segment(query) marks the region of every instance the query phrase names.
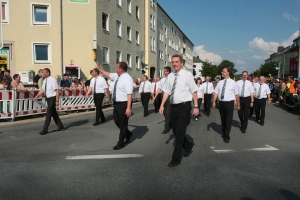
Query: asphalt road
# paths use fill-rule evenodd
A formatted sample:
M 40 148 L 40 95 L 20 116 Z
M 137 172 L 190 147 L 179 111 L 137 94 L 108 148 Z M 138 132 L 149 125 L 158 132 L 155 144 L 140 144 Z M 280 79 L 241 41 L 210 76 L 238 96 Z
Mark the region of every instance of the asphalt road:
M 192 154 L 188 157 L 183 159 L 179 166 L 171 168 L 167 167 L 173 151 L 174 138 L 172 133 L 163 135 L 164 117 L 152 112 L 147 118 L 143 117 L 141 105 L 135 105 L 133 109 L 134 114 L 129 120 L 129 129 L 134 133 L 130 143 L 123 149 L 116 151 L 112 149 L 116 144 L 118 137 L 118 131 L 112 119 L 112 111 L 105 112 L 108 122 L 96 127 L 92 126 L 95 116 L 93 115 L 62 120 L 67 130 L 62 132 L 55 132 L 42 136 L 37 133 L 42 130 L 43 122 L 24 126 L 6 127 L 0 129 L 0 199 L 40 199 L 90 199 L 94 200 L 111 199 L 236 199 L 244 200 L 267 199 L 300 200 L 300 147 L 299 116 L 287 112 L 273 105 L 267 105 L 265 126 L 261 126 L 255 123 L 253 117 L 249 122 L 249 126 L 246 134 L 240 133 L 238 116 L 235 111 L 230 143 L 225 144 L 220 136 L 221 130 L 219 112 L 214 108 L 209 118 L 203 114 L 199 121 L 191 121 L 187 131 L 189 137 L 195 144 Z M 49 131 L 57 129 L 52 121 Z M 110 158 L 110 156 L 120 157 L 129 154 L 123 158 Z M 150 109 L 154 108 L 151 103 Z

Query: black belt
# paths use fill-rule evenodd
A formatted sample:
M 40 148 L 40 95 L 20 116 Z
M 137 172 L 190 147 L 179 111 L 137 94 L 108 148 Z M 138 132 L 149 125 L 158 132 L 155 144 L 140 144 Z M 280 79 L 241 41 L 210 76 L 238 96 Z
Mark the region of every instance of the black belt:
M 189 103 L 191 103 L 191 101 L 187 101 L 189 102 L 184 102 L 176 104 L 171 104 L 171 107 L 176 107 Z
M 149 94 L 151 92 L 142 92 L 142 94 Z
M 45 98 L 48 99 L 55 98 L 57 96 L 52 96 L 54 97 Z
M 126 101 L 118 102 L 114 101 L 113 104 L 126 103 L 128 102 Z
M 103 93 L 93 93 L 96 94 L 105 94 Z
M 239 97 L 242 98 L 250 98 L 250 96 L 246 96 L 248 97 Z
M 230 103 L 234 101 L 235 100 L 230 100 L 232 101 L 220 101 L 221 104 L 221 102 L 224 103 Z

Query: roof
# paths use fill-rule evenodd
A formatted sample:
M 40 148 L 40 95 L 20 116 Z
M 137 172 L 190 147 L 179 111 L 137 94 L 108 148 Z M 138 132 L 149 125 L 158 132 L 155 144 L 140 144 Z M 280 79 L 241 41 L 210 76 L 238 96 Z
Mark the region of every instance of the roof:
M 198 57 L 200 56 L 193 56 L 193 63 L 203 63 L 203 61 Z

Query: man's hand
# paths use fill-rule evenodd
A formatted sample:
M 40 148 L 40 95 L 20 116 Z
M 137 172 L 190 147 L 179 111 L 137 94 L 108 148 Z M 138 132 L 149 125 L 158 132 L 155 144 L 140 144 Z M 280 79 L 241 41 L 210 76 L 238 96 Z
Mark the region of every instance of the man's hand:
M 192 115 L 196 117 L 197 116 L 199 115 L 199 109 L 197 108 L 193 108 L 193 112 Z
M 159 112 L 162 116 L 164 112 L 164 106 L 160 106 Z
M 130 117 L 131 115 L 131 108 L 127 108 L 125 113 L 127 117 Z
M 155 97 L 153 97 L 152 102 L 155 103 Z
M 108 97 L 107 99 L 106 97 L 106 103 L 109 103 L 110 102 Z
M 268 100 L 268 104 L 272 103 L 271 102 L 271 100 Z
M 214 101 L 212 105 L 213 108 L 216 108 L 216 102 Z
M 37 99 L 37 97 L 34 97 L 33 100 L 35 103 Z
M 85 97 L 86 101 L 88 99 L 88 95 L 86 95 Z
M 101 66 L 99 62 L 97 60 L 96 65 L 97 63 L 96 67 L 99 71 L 101 68 Z
M 240 110 L 240 106 L 236 106 L 236 110 L 239 111 Z
M 56 103 L 56 106 L 59 106 L 59 101 L 56 101 L 55 105 Z
M 250 107 L 253 107 L 253 103 L 250 103 Z

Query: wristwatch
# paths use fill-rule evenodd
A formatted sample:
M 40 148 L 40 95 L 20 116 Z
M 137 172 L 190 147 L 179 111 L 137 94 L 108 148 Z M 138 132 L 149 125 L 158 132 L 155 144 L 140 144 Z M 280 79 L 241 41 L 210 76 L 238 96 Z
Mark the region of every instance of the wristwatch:
M 200 108 L 198 106 L 194 106 L 194 108 Z

